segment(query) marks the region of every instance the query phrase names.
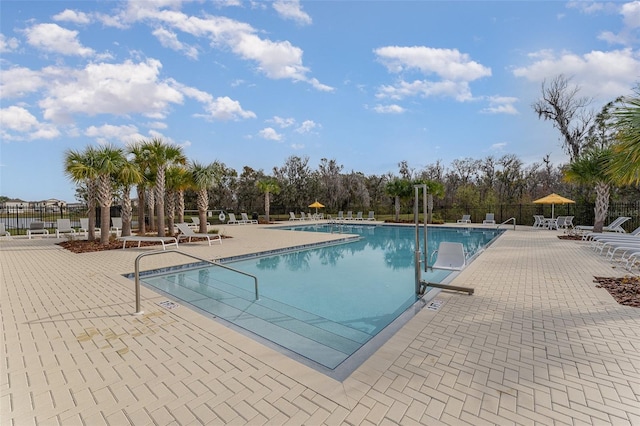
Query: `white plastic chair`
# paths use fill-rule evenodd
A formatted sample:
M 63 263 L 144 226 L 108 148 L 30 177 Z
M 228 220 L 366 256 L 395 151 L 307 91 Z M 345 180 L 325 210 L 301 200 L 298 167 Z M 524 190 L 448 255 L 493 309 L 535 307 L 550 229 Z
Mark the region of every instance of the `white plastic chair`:
M 456 270 L 462 270 L 466 265 L 466 256 L 463 244 L 458 242 L 447 242 L 445 241 L 440 243 L 438 249 L 431 256 L 437 255 L 436 260 L 432 267 L 433 269 Z
M 187 223 L 180 223 L 175 225 L 179 229 L 180 233 L 177 237 L 179 241 L 183 239 L 187 239 L 190 243 L 192 238 L 206 238 L 208 242 L 209 246 L 211 246 L 211 240 L 218 240 L 221 245 L 222 243 L 222 239 L 220 234 L 213 234 L 197 233 L 193 231 Z
M 70 223 L 70 219 L 57 219 L 56 236 L 56 238 L 60 238 L 61 234 L 70 234 L 72 239 L 75 237 L 76 233 L 75 229 L 72 228 Z

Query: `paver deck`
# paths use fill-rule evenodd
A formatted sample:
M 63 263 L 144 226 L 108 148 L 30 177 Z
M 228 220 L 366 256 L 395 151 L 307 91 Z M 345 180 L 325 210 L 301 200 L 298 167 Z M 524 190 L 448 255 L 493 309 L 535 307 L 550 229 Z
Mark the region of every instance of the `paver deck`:
M 54 244 L 59 240 L 15 238 L 0 241 L 0 313 L 2 323 L 0 401 L 0 425 L 103 425 L 286 424 L 294 425 L 381 424 L 512 425 L 640 425 L 640 309 L 620 305 L 603 289 L 596 288 L 593 276 L 621 276 L 626 274 L 578 241 L 558 240 L 556 231 L 536 231 L 526 226 L 505 233 L 451 283 L 476 288 L 473 296 L 442 291 L 435 296 L 441 304 L 438 310 L 423 309 L 344 381 L 336 381 L 183 306 L 167 310 L 158 304 L 167 298 L 143 287 L 143 315 L 134 315 L 134 285 L 121 274 L 132 272 L 135 257 L 149 248 L 73 254 Z M 255 225 L 224 228 L 225 234 L 234 237 L 212 247 L 202 243 L 180 244 L 180 249 L 200 257 L 216 258 L 330 239 L 333 235 L 266 230 Z M 143 259 L 143 269 L 190 261 L 169 253 Z

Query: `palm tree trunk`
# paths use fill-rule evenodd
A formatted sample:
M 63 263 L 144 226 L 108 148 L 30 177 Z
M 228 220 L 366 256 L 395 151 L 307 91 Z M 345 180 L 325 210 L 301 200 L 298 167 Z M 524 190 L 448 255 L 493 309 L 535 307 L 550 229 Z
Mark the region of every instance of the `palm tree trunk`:
M 155 201 L 154 190 L 152 189 L 147 191 L 148 206 L 149 212 L 149 229 L 150 231 L 154 231 L 156 222 L 155 221 Z
M 122 225 L 121 236 L 127 236 L 131 235 L 132 209 L 132 205 L 130 195 L 130 188 L 126 186 L 123 188 L 122 207 Z
M 155 190 L 155 196 L 157 204 L 158 236 L 163 238 L 165 235 L 165 171 L 163 167 L 158 167 L 157 172 Z
M 596 199 L 594 211 L 595 217 L 593 232 L 603 232 L 604 223 L 606 219 L 607 214 L 609 205 L 609 199 L 610 185 L 601 181 L 596 184 Z
M 270 215 L 270 194 L 268 190 L 266 193 L 265 191 L 265 214 L 267 223 L 269 223 L 270 219 L 269 217 Z
M 96 222 L 96 203 L 97 183 L 95 179 L 89 179 L 88 184 L 88 195 L 87 193 L 88 201 L 88 240 L 93 242 L 96 238 L 95 234 Z
M 138 205 L 138 233 L 143 235 L 146 233 L 145 212 L 145 193 L 143 185 L 137 185 Z
M 176 196 L 177 211 L 178 219 L 178 223 L 184 223 L 184 211 L 185 207 L 184 198 L 184 190 L 181 189 L 177 191 Z
M 399 222 L 400 210 L 400 198 L 399 196 L 395 196 L 395 221 L 398 222 Z
M 168 191 L 166 195 L 166 215 L 168 223 L 168 235 L 173 237 L 174 233 L 174 228 L 175 224 L 174 220 L 175 218 L 175 205 L 176 193 L 172 191 Z
M 207 225 L 207 221 L 206 214 L 208 207 L 208 198 L 207 189 L 206 188 L 198 190 L 197 205 L 199 214 L 200 224 L 199 233 L 208 233 Z
M 98 189 L 97 198 L 101 208 L 101 234 L 100 243 L 103 245 L 108 245 L 110 237 L 110 209 L 112 201 L 111 195 L 111 182 L 109 174 L 100 175 Z

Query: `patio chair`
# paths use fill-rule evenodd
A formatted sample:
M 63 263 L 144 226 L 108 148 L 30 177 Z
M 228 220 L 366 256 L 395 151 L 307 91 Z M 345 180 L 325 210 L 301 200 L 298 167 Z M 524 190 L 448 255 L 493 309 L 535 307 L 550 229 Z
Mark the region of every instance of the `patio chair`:
M 33 221 L 29 224 L 29 228 L 27 231 L 27 235 L 29 240 L 34 235 L 40 234 L 48 238 L 49 232 L 45 227 L 45 223 L 41 221 Z
M 220 234 L 197 233 L 193 231 L 187 223 L 180 223 L 176 225 L 180 232 L 180 233 L 177 237 L 179 241 L 183 239 L 187 239 L 190 243 L 192 238 L 206 238 L 210 247 L 212 239 L 219 241 L 220 244 L 222 244 L 222 239 Z
M 348 211 L 346 217 L 345 215 L 344 220 L 353 220 L 353 213 L 352 211 Z
M 470 215 L 463 215 L 462 218 L 457 220 L 457 223 L 471 223 Z
M 6 230 L 5 223 L 1 222 L 0 223 L 0 237 L 8 237 L 9 239 L 11 238 L 11 234 Z
M 227 224 L 238 224 L 240 223 L 236 218 L 234 213 L 229 213 L 229 218 L 227 222 Z
M 88 237 L 89 222 L 89 218 L 80 218 L 80 226 L 79 231 L 84 234 L 85 237 Z M 101 229 L 98 227 L 94 227 L 94 233 L 100 233 Z
M 369 211 L 367 219 L 369 221 L 375 221 L 376 219 L 375 220 L 375 215 L 374 211 Z
M 356 216 L 355 219 L 355 220 L 362 221 L 364 220 L 363 216 L 363 212 L 362 211 L 358 211 Z
M 76 234 L 76 230 L 72 228 L 70 223 L 70 219 L 57 219 L 56 236 L 56 238 L 60 238 L 61 234 L 70 234 L 71 238 L 75 238 Z
M 242 220 L 240 221 L 244 224 L 258 224 L 258 220 L 250 219 L 248 218 L 248 214 L 246 213 L 241 213 Z
M 492 213 L 487 213 L 485 219 L 483 220 L 483 224 L 493 224 L 497 223 L 495 221 L 494 214 Z
M 294 212 L 290 212 L 290 216 L 289 219 L 290 221 L 294 220 L 292 221 L 299 220 L 303 220 L 303 217 L 296 217 L 295 213 Z
M 111 223 L 112 225 L 109 232 L 113 232 L 117 235 L 115 236 L 120 236 L 122 229 L 122 218 L 120 217 L 112 217 L 111 219 Z
M 544 225 L 544 216 L 542 215 L 533 215 L 534 218 L 534 222 L 533 227 L 536 228 L 542 228 Z
M 191 217 L 192 223 L 188 225 L 194 227 L 197 229 L 199 229 L 200 225 L 200 221 L 199 217 L 193 216 Z
M 339 211 L 337 217 L 334 219 L 338 221 L 343 220 L 345 219 L 343 211 Z

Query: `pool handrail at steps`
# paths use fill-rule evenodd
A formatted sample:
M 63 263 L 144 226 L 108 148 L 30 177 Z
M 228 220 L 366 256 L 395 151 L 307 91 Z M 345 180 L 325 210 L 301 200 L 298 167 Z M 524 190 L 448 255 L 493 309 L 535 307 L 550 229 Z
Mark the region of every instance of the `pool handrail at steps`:
M 510 221 L 513 221 L 513 226 L 515 231 L 516 229 L 516 218 L 514 217 L 512 217 L 508 219 L 501 223 L 496 226 L 496 229 L 500 228 L 500 226 L 505 224 Z
M 259 300 L 258 279 L 257 277 L 253 275 L 222 264 L 218 262 L 209 260 L 192 255 L 176 249 L 169 250 L 159 250 L 142 253 L 135 258 L 135 285 L 136 311 L 133 315 L 140 315 L 145 312 L 141 310 L 140 283 L 140 275 L 139 264 L 142 257 L 159 254 L 169 253 L 173 252 L 179 254 L 216 266 L 250 277 L 254 279 L 255 295 L 255 301 Z

